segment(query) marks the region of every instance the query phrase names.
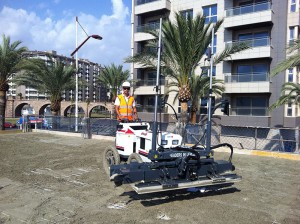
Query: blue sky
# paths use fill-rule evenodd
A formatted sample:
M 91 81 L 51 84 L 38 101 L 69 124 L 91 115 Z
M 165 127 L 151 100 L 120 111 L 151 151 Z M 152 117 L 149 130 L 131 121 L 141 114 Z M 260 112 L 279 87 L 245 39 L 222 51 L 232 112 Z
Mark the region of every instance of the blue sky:
M 4 34 L 11 37 L 11 41 L 22 40 L 22 45 L 27 47 L 31 50 L 48 51 L 55 50 L 60 55 L 70 56 L 76 46 L 75 18 L 78 16 L 79 22 L 89 35 L 97 34 L 103 37 L 102 41 L 91 39 L 78 51 L 78 57 L 86 59 L 104 65 L 110 65 L 111 63 L 122 64 L 126 69 L 130 68 L 128 64 L 123 64 L 123 59 L 131 54 L 130 48 L 131 28 L 130 20 L 131 12 L 131 0 L 0 0 L 0 35 Z M 86 34 L 78 25 L 78 45 L 86 39 Z

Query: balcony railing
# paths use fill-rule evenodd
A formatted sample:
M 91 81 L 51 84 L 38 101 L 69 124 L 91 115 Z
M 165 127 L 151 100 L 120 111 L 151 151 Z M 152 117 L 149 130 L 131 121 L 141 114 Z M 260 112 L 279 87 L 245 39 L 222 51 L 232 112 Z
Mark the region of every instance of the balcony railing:
M 265 72 L 261 72 L 263 73 L 230 73 L 224 74 L 225 78 L 225 83 L 242 82 L 262 82 L 269 81 L 269 73 Z
M 153 2 L 156 1 L 160 1 L 158 0 L 137 0 L 137 3 L 135 4 L 140 5 L 147 3 Z
M 149 79 L 147 80 L 138 80 L 136 83 L 137 88 L 139 86 L 155 86 L 156 84 L 156 79 Z M 165 85 L 167 83 L 166 80 L 162 79 L 164 80 L 160 80 L 160 85 Z
M 137 26 L 136 31 L 139 32 L 146 32 L 150 30 L 154 30 L 159 29 L 160 24 L 158 22 L 154 22 L 152 23 L 148 23 L 143 25 Z
M 239 107 L 235 108 L 231 108 L 230 111 L 230 115 L 248 116 L 269 116 L 269 109 L 266 107 Z
M 269 2 L 263 2 L 265 3 L 254 4 L 237 7 L 229 9 L 226 10 L 226 17 L 228 17 L 240 15 L 244 14 L 257 12 L 269 10 L 271 9 L 271 3 Z
M 271 43 L 270 38 L 271 37 L 266 37 L 262 38 L 257 38 L 247 39 L 243 40 L 235 41 L 226 42 L 225 46 L 232 46 L 233 44 L 246 43 L 251 47 L 257 47 L 270 46 Z

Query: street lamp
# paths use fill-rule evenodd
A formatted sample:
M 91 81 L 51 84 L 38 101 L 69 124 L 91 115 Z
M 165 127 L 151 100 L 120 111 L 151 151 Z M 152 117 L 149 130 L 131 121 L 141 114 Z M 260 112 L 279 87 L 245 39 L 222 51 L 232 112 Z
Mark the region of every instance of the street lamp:
M 88 36 L 72 53 L 71 54 L 72 57 L 88 40 L 89 39 L 92 37 L 93 38 L 98 40 L 102 40 L 102 37 L 98 35 L 92 35 Z
M 91 35 L 87 36 L 87 37 L 78 47 L 78 17 L 76 17 L 76 48 L 71 54 L 71 58 L 76 52 L 76 81 L 75 79 L 76 83 L 75 98 L 75 132 L 78 132 L 78 55 L 77 53 L 78 51 L 91 37 L 98 40 L 102 40 L 102 37 L 98 35 Z

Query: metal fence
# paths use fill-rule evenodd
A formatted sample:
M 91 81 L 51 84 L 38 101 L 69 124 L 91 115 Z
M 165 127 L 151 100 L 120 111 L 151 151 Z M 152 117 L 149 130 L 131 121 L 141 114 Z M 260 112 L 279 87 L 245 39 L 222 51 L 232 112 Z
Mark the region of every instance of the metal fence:
M 229 143 L 235 148 L 241 149 L 258 150 L 275 151 L 295 153 L 300 153 L 299 144 L 300 128 L 284 128 L 250 127 L 241 127 L 231 126 L 213 125 L 212 128 L 211 142 L 213 146 L 220 143 Z M 101 118 L 78 118 L 78 132 L 82 133 L 84 138 L 90 138 L 94 135 L 115 136 L 117 123 L 118 120 Z M 159 123 L 159 130 L 166 131 L 183 135 L 184 143 L 195 144 L 197 143 L 205 145 L 206 136 L 205 135 L 206 125 L 192 124 L 187 124 L 185 128 L 183 128 L 177 123 Z M 75 118 L 65 117 L 43 117 L 41 122 L 33 123 L 29 124 L 31 129 L 44 129 L 56 131 L 71 132 L 75 132 Z M 149 122 L 151 127 L 154 122 Z

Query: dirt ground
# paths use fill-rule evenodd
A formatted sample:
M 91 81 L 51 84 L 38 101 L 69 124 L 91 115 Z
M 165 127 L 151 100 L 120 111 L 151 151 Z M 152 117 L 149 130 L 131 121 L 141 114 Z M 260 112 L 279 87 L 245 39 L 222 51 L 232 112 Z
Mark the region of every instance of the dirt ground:
M 113 183 L 109 182 L 102 165 L 102 151 L 113 141 L 61 136 L 42 133 L 12 133 L 8 134 L 0 134 L 0 224 L 7 223 L 111 223 L 196 223 L 211 223 L 216 224 L 220 223 L 243 224 L 250 223 L 287 224 L 300 223 L 300 170 L 299 161 L 235 154 L 233 160 L 237 173 L 244 178 L 232 188 L 212 193 L 189 192 L 185 190 L 145 195 L 137 195 L 128 184 L 115 188 Z M 216 157 L 228 156 L 228 153 L 216 153 Z

